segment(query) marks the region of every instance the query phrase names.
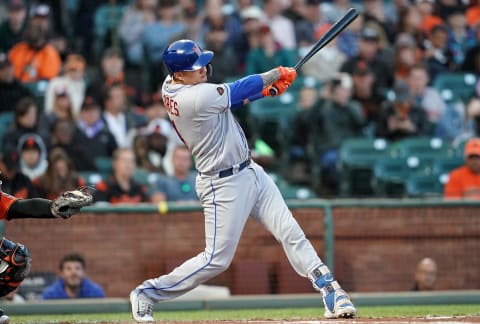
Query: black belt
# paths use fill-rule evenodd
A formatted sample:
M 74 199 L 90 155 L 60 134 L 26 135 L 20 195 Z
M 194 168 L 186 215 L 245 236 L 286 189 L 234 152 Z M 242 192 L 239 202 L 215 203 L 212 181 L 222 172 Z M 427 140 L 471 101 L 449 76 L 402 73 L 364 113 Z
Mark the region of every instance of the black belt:
M 235 167 L 231 167 L 231 168 L 223 170 L 218 173 L 219 177 L 220 178 L 224 178 L 230 176 L 234 174 Z M 245 168 L 250 165 L 251 161 L 250 158 L 242 162 L 238 167 L 238 171 L 236 172 L 239 172 Z

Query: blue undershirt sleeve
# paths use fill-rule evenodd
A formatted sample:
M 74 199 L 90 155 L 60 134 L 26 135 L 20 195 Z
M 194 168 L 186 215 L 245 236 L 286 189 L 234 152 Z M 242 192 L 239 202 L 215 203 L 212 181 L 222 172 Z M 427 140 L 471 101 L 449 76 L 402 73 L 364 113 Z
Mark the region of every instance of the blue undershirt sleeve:
M 243 106 L 245 100 L 248 99 L 248 101 L 253 101 L 263 97 L 261 93 L 263 89 L 263 81 L 262 77 L 258 74 L 253 74 L 255 75 L 250 75 L 231 83 L 227 83 L 227 85 L 230 89 L 231 103 L 231 109 L 239 108 L 239 107 Z

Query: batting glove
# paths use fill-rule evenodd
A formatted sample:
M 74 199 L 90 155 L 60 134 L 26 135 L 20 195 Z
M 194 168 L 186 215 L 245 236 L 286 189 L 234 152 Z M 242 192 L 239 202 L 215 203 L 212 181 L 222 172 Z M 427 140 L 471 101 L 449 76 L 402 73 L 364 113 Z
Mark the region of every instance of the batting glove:
M 262 94 L 264 97 L 267 96 L 277 96 L 283 94 L 288 88 L 291 84 L 292 83 L 284 80 L 279 80 L 267 87 L 262 90 Z
M 297 75 L 296 69 L 295 68 L 279 66 L 277 69 L 279 72 L 280 76 L 279 80 L 283 80 L 291 83 L 296 79 Z

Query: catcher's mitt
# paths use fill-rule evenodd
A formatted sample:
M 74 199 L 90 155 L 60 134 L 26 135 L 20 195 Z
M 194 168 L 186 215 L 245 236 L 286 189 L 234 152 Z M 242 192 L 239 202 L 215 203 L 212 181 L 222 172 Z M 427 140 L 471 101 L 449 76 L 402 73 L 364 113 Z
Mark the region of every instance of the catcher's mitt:
M 60 217 L 66 219 L 77 213 L 79 213 L 81 208 L 92 204 L 93 200 L 92 196 L 89 192 L 89 187 L 81 187 L 76 190 L 63 192 L 63 194 L 54 200 L 53 200 L 50 208 L 52 213 L 56 217 Z
M 31 258 L 29 250 L 23 245 L 19 243 L 16 243 L 5 238 L 2 238 L 0 242 L 0 297 L 4 296 L 16 289 L 30 272 Z

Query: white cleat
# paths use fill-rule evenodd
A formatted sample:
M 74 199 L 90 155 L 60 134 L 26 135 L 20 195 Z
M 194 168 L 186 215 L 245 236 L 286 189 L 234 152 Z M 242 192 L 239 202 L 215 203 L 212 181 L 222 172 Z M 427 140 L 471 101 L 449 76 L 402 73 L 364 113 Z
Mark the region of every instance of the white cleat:
M 0 324 L 8 324 L 10 323 L 10 319 L 9 318 L 4 312 L 1 308 L 0 310 Z
M 325 311 L 324 316 L 329 319 L 342 318 L 352 318 L 356 316 L 356 309 L 350 299 L 346 292 L 342 289 L 338 289 L 328 294 L 324 299 L 325 307 Z
M 135 290 L 130 293 L 130 299 L 132 310 L 132 314 L 133 318 L 136 322 L 143 323 L 150 323 L 155 322 L 153 315 L 153 310 L 154 304 L 151 300 L 144 296 L 142 296 L 135 292 Z

